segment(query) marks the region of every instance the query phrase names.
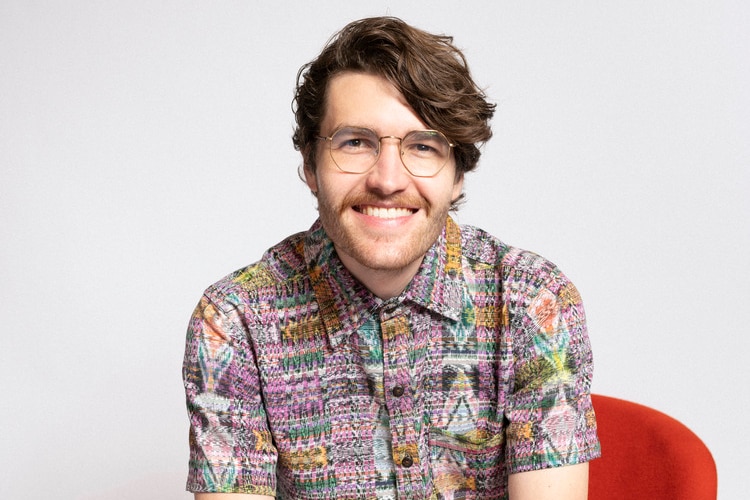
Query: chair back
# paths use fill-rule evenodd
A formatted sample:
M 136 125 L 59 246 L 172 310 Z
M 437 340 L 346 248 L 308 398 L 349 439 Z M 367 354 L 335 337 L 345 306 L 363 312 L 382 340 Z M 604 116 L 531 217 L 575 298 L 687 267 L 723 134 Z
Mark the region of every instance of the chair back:
M 602 458 L 591 461 L 589 473 L 589 500 L 717 500 L 717 470 L 712 454 L 700 438 L 679 421 L 650 407 L 611 397 L 593 394 L 592 398 L 602 450 Z

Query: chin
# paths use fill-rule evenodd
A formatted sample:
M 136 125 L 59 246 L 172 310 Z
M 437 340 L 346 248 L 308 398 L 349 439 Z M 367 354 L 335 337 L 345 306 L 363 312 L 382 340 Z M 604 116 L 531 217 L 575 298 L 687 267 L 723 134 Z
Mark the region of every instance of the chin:
M 354 248 L 347 249 L 348 254 L 361 265 L 370 269 L 380 271 L 400 271 L 416 261 L 421 261 L 427 249 L 415 248 L 401 248 L 397 247 L 383 248 L 388 244 L 376 244 L 370 245 L 355 245 Z

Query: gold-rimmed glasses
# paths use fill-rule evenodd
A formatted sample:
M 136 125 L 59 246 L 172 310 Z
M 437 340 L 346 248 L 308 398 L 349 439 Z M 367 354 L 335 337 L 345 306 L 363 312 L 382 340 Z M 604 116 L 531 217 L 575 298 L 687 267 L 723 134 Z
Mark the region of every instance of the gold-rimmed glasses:
M 371 129 L 355 127 L 344 127 L 336 130 L 331 136 L 320 136 L 319 139 L 328 141 L 330 154 L 336 166 L 343 172 L 355 174 L 362 174 L 367 172 L 376 164 L 380 154 L 383 139 L 391 139 L 398 140 L 401 161 L 408 172 L 415 177 L 432 177 L 438 174 L 447 163 L 451 154 L 451 149 L 456 146 L 448 140 L 441 132 L 434 130 L 415 130 L 408 133 L 402 138 L 395 136 L 379 136 Z

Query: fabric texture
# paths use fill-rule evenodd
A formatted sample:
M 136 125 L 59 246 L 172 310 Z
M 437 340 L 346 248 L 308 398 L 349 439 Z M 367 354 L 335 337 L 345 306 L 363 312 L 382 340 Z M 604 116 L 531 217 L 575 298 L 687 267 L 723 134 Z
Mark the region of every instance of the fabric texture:
M 457 225 L 449 217 L 442 234 L 426 255 L 416 276 L 400 296 L 383 302 L 372 294 L 345 269 L 318 220 L 309 231 L 293 235 L 269 250 L 258 263 L 235 272 L 208 288 L 193 314 L 188 331 L 183 371 L 190 422 L 190 462 L 187 490 L 198 492 L 239 492 L 272 495 L 284 499 L 498 499 L 507 498 L 507 474 L 584 462 L 600 455 L 595 418 L 590 399 L 592 360 L 581 299 L 575 287 L 554 265 L 536 254 L 508 246 L 478 228 Z

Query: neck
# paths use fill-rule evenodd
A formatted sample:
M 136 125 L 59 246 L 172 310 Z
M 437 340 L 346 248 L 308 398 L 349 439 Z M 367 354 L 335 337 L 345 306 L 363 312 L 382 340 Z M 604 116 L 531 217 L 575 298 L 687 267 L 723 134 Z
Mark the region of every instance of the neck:
M 381 299 L 386 300 L 397 296 L 406 288 L 418 271 L 423 259 L 419 259 L 402 268 L 396 269 L 372 269 L 364 266 L 346 254 L 342 253 L 339 256 L 343 264 L 352 274 L 359 281 L 375 295 Z

